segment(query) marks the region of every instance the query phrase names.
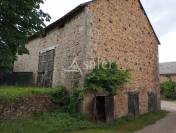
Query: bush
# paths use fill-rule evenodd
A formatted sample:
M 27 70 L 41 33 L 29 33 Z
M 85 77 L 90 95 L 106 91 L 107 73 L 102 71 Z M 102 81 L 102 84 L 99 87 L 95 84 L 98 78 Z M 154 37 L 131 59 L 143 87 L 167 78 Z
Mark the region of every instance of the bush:
M 67 112 L 71 114 L 75 114 L 79 113 L 79 108 L 80 104 L 83 99 L 83 91 L 81 90 L 77 90 L 79 89 L 72 88 L 70 92 L 69 91 L 69 96 L 70 100 L 68 106 L 68 111 Z
M 68 110 L 68 106 L 70 99 L 69 95 L 65 88 L 63 87 L 59 87 L 58 91 L 55 92 L 55 93 L 51 95 L 52 99 L 52 102 L 56 104 L 59 108 L 60 110 L 64 112 Z
M 60 89 L 52 95 L 52 99 L 53 103 L 54 103 L 59 106 L 60 111 L 66 112 L 73 115 L 77 114 L 79 111 L 79 105 L 82 99 L 83 99 L 83 95 L 82 93 L 83 91 L 72 88 L 71 87 L 70 91 L 67 91 L 64 87 L 60 87 Z
M 165 98 L 173 100 L 176 100 L 176 82 L 170 81 L 168 81 L 161 84 L 161 93 Z
M 117 91 L 127 82 L 129 81 L 129 70 L 123 70 L 119 69 L 116 63 L 112 63 L 111 66 L 112 67 L 108 69 L 104 69 L 102 65 L 98 66 L 95 67 L 91 73 L 86 76 L 86 83 L 85 85 L 87 89 L 92 91 L 99 92 L 107 93 L 111 95 L 116 95 Z M 110 64 L 107 64 L 106 67 L 107 68 Z

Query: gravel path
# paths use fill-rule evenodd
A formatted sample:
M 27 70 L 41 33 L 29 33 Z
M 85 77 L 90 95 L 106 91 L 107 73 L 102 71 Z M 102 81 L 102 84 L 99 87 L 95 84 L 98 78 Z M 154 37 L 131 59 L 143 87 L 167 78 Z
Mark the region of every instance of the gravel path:
M 170 112 L 167 116 L 159 121 L 152 125 L 148 126 L 145 128 L 134 133 L 176 133 L 176 102 L 161 101 L 161 104 L 162 110 L 166 110 Z
M 171 112 L 176 112 L 176 101 L 161 101 L 161 106 L 162 110 L 165 110 Z M 175 131 L 175 133 L 176 133 L 176 132 Z

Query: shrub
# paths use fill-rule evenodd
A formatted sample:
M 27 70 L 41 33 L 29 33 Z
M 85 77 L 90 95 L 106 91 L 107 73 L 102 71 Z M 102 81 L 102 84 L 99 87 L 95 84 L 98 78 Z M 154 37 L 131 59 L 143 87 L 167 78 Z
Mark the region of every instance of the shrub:
M 117 91 L 127 82 L 129 81 L 129 70 L 123 70 L 119 69 L 116 63 L 112 63 L 111 66 L 112 67 L 108 69 L 104 69 L 102 65 L 98 66 L 95 67 L 91 73 L 86 76 L 86 83 L 85 85 L 86 89 L 97 92 L 101 92 L 110 94 L 111 95 L 116 95 Z M 107 64 L 106 67 L 107 68 L 110 64 Z
M 54 104 L 58 105 L 59 110 L 65 112 L 66 112 L 73 115 L 78 113 L 79 111 L 79 105 L 82 99 L 83 99 L 83 95 L 82 93 L 83 91 L 75 89 L 76 88 L 71 88 L 70 91 L 68 91 L 63 87 L 62 86 L 59 90 L 52 95 L 52 99 L 53 103 L 56 103 Z
M 68 106 L 70 99 L 69 95 L 65 88 L 63 87 L 59 87 L 58 91 L 57 91 L 53 94 L 51 95 L 53 103 L 54 103 L 58 106 L 60 110 L 65 112 L 66 111 L 68 110 Z
M 83 99 L 83 91 L 78 89 L 72 88 L 69 93 L 69 96 L 70 100 L 68 106 L 68 113 L 72 114 L 76 114 L 79 113 L 79 106 L 81 102 Z
M 176 100 L 176 82 L 170 81 L 168 81 L 161 84 L 161 93 L 165 98 L 169 99 Z

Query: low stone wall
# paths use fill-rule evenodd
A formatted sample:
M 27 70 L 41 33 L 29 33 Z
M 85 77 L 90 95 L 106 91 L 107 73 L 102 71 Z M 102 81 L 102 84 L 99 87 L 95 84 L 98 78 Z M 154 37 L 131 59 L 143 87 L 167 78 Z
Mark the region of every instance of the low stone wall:
M 51 110 L 53 106 L 53 104 L 50 98 L 51 97 L 45 96 L 31 96 L 23 98 L 22 98 L 18 100 L 15 102 L 0 102 L 0 119 L 14 119 L 20 117 L 26 117 L 30 116 L 35 113 L 47 112 Z
M 174 82 L 176 82 L 176 74 L 168 75 L 163 75 L 165 74 L 162 75 L 161 73 L 160 78 L 160 83 L 161 83 L 172 80 Z

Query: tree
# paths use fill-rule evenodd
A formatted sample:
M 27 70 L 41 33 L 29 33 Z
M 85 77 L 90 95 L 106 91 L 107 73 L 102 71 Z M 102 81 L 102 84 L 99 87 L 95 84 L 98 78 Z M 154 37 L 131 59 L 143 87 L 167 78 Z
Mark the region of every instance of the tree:
M 28 50 L 26 49 L 25 45 L 28 40 L 29 37 L 37 33 L 41 33 L 44 31 L 45 25 L 44 21 L 48 21 L 50 20 L 50 16 L 46 13 L 43 12 L 40 8 L 40 4 L 43 4 L 44 0 L 0 0 L 0 73 L 3 71 L 10 69 L 12 65 L 17 58 L 17 54 L 21 55 L 24 54 L 28 54 Z

